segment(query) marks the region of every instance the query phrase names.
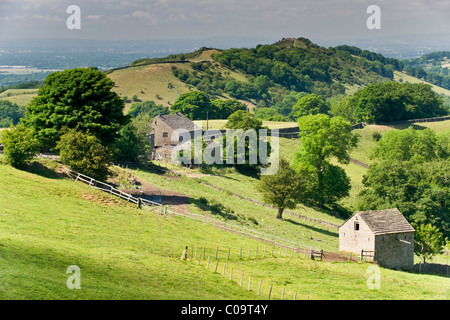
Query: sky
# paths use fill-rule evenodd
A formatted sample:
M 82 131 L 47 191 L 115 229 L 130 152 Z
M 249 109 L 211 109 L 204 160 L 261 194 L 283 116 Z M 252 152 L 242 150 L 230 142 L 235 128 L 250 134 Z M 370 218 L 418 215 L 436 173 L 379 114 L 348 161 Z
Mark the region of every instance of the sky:
M 423 34 L 446 33 L 450 30 L 450 0 L 285 0 L 132 0 L 0 0 L 0 40 L 28 38 L 56 38 L 114 40 L 133 39 L 199 39 L 222 36 L 257 37 L 271 37 L 279 39 L 286 37 L 306 37 L 312 39 L 337 39 L 341 40 L 360 39 L 407 34 Z M 66 12 L 70 4 L 80 7 L 80 29 L 68 30 L 66 22 L 71 15 Z M 366 9 L 372 5 L 377 5 L 380 9 L 380 29 L 369 29 L 366 22 L 371 15 Z

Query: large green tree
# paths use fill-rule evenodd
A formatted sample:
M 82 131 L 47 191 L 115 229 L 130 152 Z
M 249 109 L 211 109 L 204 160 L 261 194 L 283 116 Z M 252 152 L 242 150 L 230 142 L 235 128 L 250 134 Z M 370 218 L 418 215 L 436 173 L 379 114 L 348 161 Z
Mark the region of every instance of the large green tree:
M 387 132 L 379 142 L 374 151 L 373 160 L 367 173 L 362 181 L 366 188 L 361 192 L 357 206 L 361 210 L 370 210 L 397 207 L 415 227 L 421 224 L 431 224 L 439 228 L 446 236 L 450 236 L 450 140 L 444 136 L 438 135 L 429 129 L 418 131 L 411 129 L 405 130 L 394 130 Z
M 116 138 L 120 128 L 130 120 L 123 114 L 124 102 L 113 90 L 114 82 L 103 73 L 95 68 L 78 68 L 59 72 L 54 72 L 47 77 L 43 86 L 39 89 L 38 94 L 27 107 L 26 118 L 26 125 L 35 130 L 38 138 L 43 145 L 51 149 L 55 147 L 60 135 L 60 131 L 63 127 L 74 128 L 94 135 L 105 145 L 112 143 Z
M 438 254 L 443 252 L 444 246 L 447 241 L 445 241 L 443 235 L 436 226 L 429 224 L 426 225 L 422 224 L 416 228 L 415 237 L 414 252 L 418 257 L 423 258 L 423 262 L 426 263 L 426 259 L 430 259 L 434 256 Z
M 18 106 L 18 105 L 7 100 L 0 100 L 0 128 L 6 128 L 10 126 L 10 124 L 17 125 L 22 117 L 23 119 L 25 115 L 25 107 L 21 106 Z
M 363 121 L 371 123 L 378 122 L 390 122 L 403 120 L 442 116 L 447 114 L 448 110 L 443 105 L 442 98 L 436 93 L 432 89 L 431 85 L 425 84 L 416 84 L 406 83 L 402 84 L 395 82 L 389 82 L 381 84 L 372 84 L 354 94 L 351 102 L 353 107 L 353 115 L 356 121 Z
M 282 219 L 282 215 L 285 209 L 294 209 L 299 202 L 302 202 L 305 192 L 307 182 L 306 177 L 297 172 L 290 166 L 289 162 L 283 159 L 280 159 L 279 164 L 279 169 L 277 173 L 273 175 L 267 175 L 261 176 L 260 180 L 257 186 L 257 190 L 261 193 L 265 202 L 275 206 L 278 208 L 277 219 Z
M 216 109 L 212 103 L 210 97 L 206 93 L 199 91 L 192 91 L 181 95 L 175 102 L 171 107 L 170 110 L 172 113 L 176 112 L 180 112 L 188 118 L 192 120 L 206 120 L 207 118 L 212 119 L 216 118 L 215 113 Z
M 263 156 L 269 157 L 271 152 L 271 147 L 269 142 L 261 135 L 259 130 L 264 128 L 261 120 L 257 119 L 251 114 L 245 111 L 240 110 L 233 113 L 229 118 L 225 126 L 228 130 L 222 141 L 223 153 L 224 158 L 229 162 L 230 159 L 233 159 L 234 164 L 238 164 L 245 168 L 255 168 L 261 165 L 260 153 L 260 149 L 263 143 L 267 148 L 267 154 Z M 231 151 L 233 151 L 235 155 L 231 156 Z
M 343 169 L 330 163 L 331 159 L 334 158 L 340 163 L 345 164 L 349 163 L 349 151 L 356 147 L 359 136 L 353 133 L 350 122 L 347 121 L 340 117 L 336 117 L 330 118 L 328 115 L 322 114 L 300 117 L 298 120 L 300 130 L 301 144 L 300 150 L 295 154 L 294 161 L 294 165 L 300 172 L 311 177 L 311 185 L 309 192 L 311 199 L 321 207 L 327 204 L 334 204 L 338 199 L 348 195 L 350 188 L 350 181 Z
M 313 115 L 321 113 L 324 114 L 328 114 L 330 110 L 329 106 L 319 95 L 315 94 L 308 94 L 307 96 L 300 98 L 297 102 L 293 107 L 292 112 L 292 118 L 297 119 L 302 116 Z

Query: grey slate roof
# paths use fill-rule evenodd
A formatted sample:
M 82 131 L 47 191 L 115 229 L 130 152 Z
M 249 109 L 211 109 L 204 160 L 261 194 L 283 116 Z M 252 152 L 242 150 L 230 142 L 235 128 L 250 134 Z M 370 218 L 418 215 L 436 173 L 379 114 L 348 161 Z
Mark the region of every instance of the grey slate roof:
M 378 235 L 395 233 L 414 232 L 415 230 L 409 223 L 403 215 L 396 207 L 392 209 L 379 210 L 367 211 L 361 211 L 354 213 L 359 215 L 364 222 L 366 222 L 370 229 L 374 235 Z
M 189 131 L 200 130 L 194 123 L 185 116 L 178 112 L 173 113 L 175 114 L 163 115 L 158 115 L 157 118 L 163 121 L 170 127 L 174 130 L 181 129 L 185 129 Z

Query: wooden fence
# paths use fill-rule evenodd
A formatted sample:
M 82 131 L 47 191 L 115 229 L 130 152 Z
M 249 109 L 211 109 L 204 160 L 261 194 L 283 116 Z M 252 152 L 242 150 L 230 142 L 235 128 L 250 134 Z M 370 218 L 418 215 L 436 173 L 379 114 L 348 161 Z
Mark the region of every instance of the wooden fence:
M 376 262 L 377 260 L 376 251 L 365 250 L 361 250 L 360 260 L 362 261 L 366 259 L 364 258 L 369 258 L 371 261 Z
M 319 250 L 314 250 L 314 248 L 312 247 L 310 248 L 309 257 L 314 260 L 316 259 L 314 258 L 321 258 L 319 259 L 323 260 L 323 249 Z
M 121 198 L 122 199 L 135 204 L 138 206 L 142 205 L 151 208 L 157 207 L 161 207 L 161 204 L 137 197 L 122 191 L 110 185 L 100 181 L 98 181 L 88 176 L 73 171 L 65 168 L 65 172 L 70 176 L 76 179 L 76 181 L 80 181 L 89 185 L 95 188 L 113 195 Z

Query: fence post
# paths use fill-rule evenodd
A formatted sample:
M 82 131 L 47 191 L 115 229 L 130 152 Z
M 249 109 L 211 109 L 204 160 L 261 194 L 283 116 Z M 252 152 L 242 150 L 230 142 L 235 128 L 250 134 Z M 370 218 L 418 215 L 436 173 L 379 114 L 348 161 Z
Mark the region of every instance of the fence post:
M 258 252 L 258 246 L 256 247 L 255 260 L 257 258 Z
M 285 289 L 283 286 L 282 292 L 282 296 L 281 300 L 284 300 L 284 293 Z
M 259 285 L 258 292 L 258 296 L 259 296 L 261 292 L 262 280 L 260 280 Z
M 241 277 L 240 284 L 240 288 L 242 288 L 243 279 L 243 275 L 244 275 L 242 272 Z
M 216 253 L 215 258 L 217 261 L 218 251 L 218 247 L 216 247 Z
M 210 260 L 210 256 L 208 256 L 207 264 L 206 269 L 210 268 L 209 267 Z
M 239 259 L 242 259 L 242 248 L 240 248 L 240 254 Z
M 250 291 L 251 285 L 251 276 L 249 276 L 248 289 L 248 291 Z
M 270 288 L 269 293 L 268 300 L 270 300 L 272 289 L 273 285 L 271 285 Z
M 360 261 L 363 261 L 363 254 L 364 250 L 362 248 L 361 250 L 361 254 Z
M 230 252 L 231 248 L 229 248 L 228 255 L 228 260 L 230 260 Z
M 217 270 L 219 261 L 217 259 L 216 262 L 215 273 L 217 273 Z

